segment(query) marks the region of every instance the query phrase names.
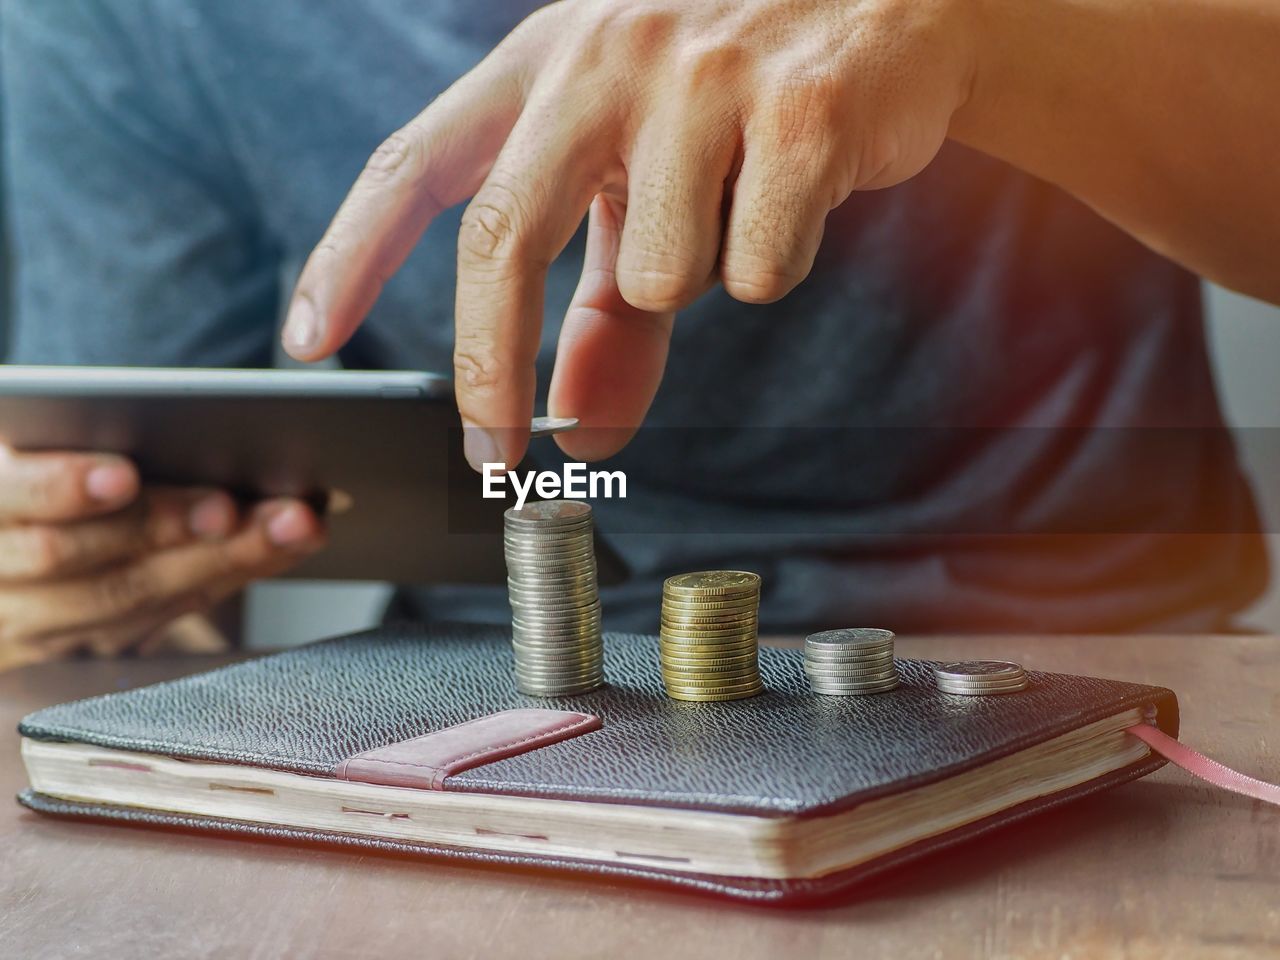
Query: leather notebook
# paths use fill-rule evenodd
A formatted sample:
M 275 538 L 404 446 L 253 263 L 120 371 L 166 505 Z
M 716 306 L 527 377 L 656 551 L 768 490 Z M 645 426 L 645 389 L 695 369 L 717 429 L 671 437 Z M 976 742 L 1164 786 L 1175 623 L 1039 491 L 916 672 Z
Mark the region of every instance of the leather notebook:
M 590 694 L 551 700 L 520 695 L 514 687 L 509 632 L 496 626 L 388 626 L 156 685 L 46 708 L 25 718 L 19 727 L 30 786 L 18 799 L 47 814 L 357 847 L 636 878 L 754 900 L 791 901 L 827 896 L 887 868 L 1083 795 L 1145 775 L 1165 762 L 1124 728 L 1146 722 L 1176 737 L 1179 707 L 1170 690 L 1124 682 L 1030 671 L 1028 689 L 1008 695 L 963 698 L 938 691 L 928 662 L 899 659 L 900 688 L 873 696 L 825 697 L 809 691 L 799 649 L 761 648 L 762 695 L 725 703 L 678 703 L 662 693 L 655 637 L 609 634 L 605 638 L 607 686 Z

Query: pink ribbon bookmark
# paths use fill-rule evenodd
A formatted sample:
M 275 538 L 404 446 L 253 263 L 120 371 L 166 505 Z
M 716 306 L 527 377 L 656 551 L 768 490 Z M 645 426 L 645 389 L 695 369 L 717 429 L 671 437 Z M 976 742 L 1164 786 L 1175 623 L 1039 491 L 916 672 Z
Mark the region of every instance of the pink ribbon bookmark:
M 1146 724 L 1130 726 L 1126 731 L 1146 743 L 1150 748 L 1193 776 L 1224 789 L 1272 804 L 1280 805 L 1280 786 L 1255 779 L 1231 769 L 1204 755 L 1186 746 L 1157 728 Z

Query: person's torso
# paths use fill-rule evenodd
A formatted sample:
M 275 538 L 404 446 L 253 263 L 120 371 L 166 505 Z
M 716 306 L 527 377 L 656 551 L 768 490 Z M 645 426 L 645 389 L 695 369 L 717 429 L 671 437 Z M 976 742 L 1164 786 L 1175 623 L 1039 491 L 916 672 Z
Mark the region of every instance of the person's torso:
M 609 465 L 628 474 L 628 500 L 597 504 L 601 525 L 636 570 L 635 604 L 665 572 L 704 563 L 755 563 L 774 572 L 777 625 L 838 621 L 843 615 L 913 606 L 898 622 L 966 625 L 984 620 L 1090 626 L 1077 597 L 1114 581 L 1134 589 L 1118 607 L 1092 618 L 1100 623 L 1136 622 L 1166 599 L 1137 595 L 1156 572 L 1183 579 L 1203 573 L 1193 560 L 1171 571 L 1151 561 L 1164 546 L 1072 546 L 1075 567 L 1054 556 L 1053 538 L 1077 533 L 1082 508 L 1115 489 L 1116 445 L 1078 437 L 1140 437 L 1142 428 L 1221 428 L 1202 332 L 1198 281 L 1048 185 L 965 148 L 949 144 L 921 175 L 895 188 L 855 195 L 830 215 L 823 245 L 810 277 L 780 303 L 747 307 L 717 290 L 680 313 L 665 378 L 641 437 Z M 274 0 L 266 5 L 187 2 L 165 6 L 197 60 L 196 77 L 248 183 L 285 277 L 294 276 L 374 147 L 473 65 L 536 4 L 449 0 Z M 439 216 L 343 355 L 348 365 L 450 370 L 456 239 L 460 209 Z M 1185 475 L 1141 476 L 1149 535 L 1175 532 L 1209 495 L 1229 513 L 1252 510 L 1233 458 L 1208 466 L 1189 440 Z M 539 373 L 544 394 L 560 320 L 578 276 L 582 232 L 549 271 Z M 990 561 L 992 539 L 1011 533 L 1035 535 L 1037 546 L 1010 567 Z M 1240 559 L 1238 546 L 1227 545 L 1205 564 L 1229 578 Z

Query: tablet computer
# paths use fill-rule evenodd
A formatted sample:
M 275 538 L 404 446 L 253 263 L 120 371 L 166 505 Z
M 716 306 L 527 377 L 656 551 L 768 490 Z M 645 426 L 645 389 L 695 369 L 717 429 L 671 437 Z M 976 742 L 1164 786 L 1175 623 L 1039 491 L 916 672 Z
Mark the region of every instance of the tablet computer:
M 218 486 L 247 501 L 268 496 L 300 496 L 327 514 L 329 546 L 288 574 L 297 578 L 392 581 L 398 583 L 504 583 L 506 575 L 501 536 L 504 500 L 483 498 L 481 479 L 466 465 L 451 380 L 443 375 L 410 371 L 246 370 L 0 366 L 0 437 L 20 451 L 108 451 L 132 458 L 146 483 Z M 622 562 L 601 543 L 598 547 L 601 582 L 621 580 Z M 534 421 L 535 436 L 572 426 Z

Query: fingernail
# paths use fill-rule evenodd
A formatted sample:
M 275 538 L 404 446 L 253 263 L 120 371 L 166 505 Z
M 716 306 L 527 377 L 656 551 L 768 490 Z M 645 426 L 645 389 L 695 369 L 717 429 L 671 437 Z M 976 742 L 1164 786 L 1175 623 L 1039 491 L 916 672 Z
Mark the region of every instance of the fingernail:
M 209 539 L 222 539 L 230 533 L 233 522 L 233 511 L 227 498 L 219 494 L 213 494 L 200 499 L 190 510 L 188 516 L 188 527 L 194 535 Z
M 288 313 L 283 334 L 284 345 L 292 353 L 296 351 L 306 354 L 314 350 L 320 339 L 319 323 L 313 305 L 305 295 L 296 295 Z
M 312 529 L 306 510 L 298 505 L 289 505 L 282 509 L 268 520 L 266 531 L 268 538 L 273 545 L 280 547 L 294 547 L 308 540 L 312 533 Z
M 464 454 L 471 467 L 478 472 L 483 472 L 483 466 L 487 463 L 504 463 L 499 447 L 495 438 L 490 432 L 464 419 L 463 423 L 464 435 Z
M 96 466 L 87 473 L 84 481 L 86 491 L 90 497 L 99 502 L 112 502 L 127 499 L 135 492 L 136 481 L 134 471 L 125 464 L 113 463 Z

